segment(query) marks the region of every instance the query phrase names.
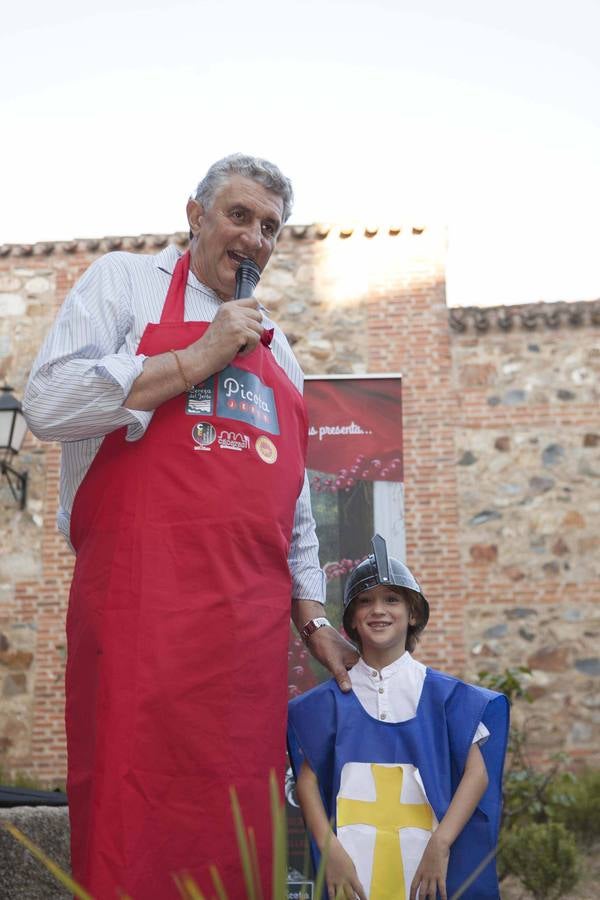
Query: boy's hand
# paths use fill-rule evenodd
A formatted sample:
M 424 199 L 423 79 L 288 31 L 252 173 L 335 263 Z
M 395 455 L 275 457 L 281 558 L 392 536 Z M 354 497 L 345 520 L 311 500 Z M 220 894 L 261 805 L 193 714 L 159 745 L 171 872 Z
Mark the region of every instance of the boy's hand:
M 325 876 L 329 900 L 335 900 L 338 893 L 342 900 L 354 900 L 357 896 L 361 900 L 368 900 L 360 882 L 353 862 L 336 837 L 332 836 L 329 846 Z
M 439 892 L 440 900 L 447 900 L 446 879 L 449 857 L 449 846 L 433 832 L 420 862 L 412 882 L 410 892 L 410 900 L 416 900 L 418 891 L 418 900 L 436 900 L 438 890 Z

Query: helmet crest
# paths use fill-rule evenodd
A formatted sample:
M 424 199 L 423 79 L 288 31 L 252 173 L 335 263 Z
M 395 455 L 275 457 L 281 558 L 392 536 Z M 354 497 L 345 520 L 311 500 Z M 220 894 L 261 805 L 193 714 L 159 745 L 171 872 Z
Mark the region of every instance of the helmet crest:
M 415 601 L 416 610 L 419 615 L 419 631 L 423 629 L 427 623 L 429 616 L 429 605 L 418 583 L 407 566 L 397 559 L 388 556 L 385 539 L 376 533 L 372 539 L 373 552 L 350 572 L 345 585 L 343 602 L 344 606 L 343 624 L 347 633 L 352 637 L 351 615 L 350 606 L 353 600 L 360 594 L 381 584 L 404 588 L 410 592 Z

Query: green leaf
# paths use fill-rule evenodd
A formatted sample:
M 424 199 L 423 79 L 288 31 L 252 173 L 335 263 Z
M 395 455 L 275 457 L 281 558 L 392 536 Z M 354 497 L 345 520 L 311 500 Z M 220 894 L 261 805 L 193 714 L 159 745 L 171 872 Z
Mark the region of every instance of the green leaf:
M 270 787 L 271 815 L 273 834 L 273 898 L 285 898 L 287 891 L 287 825 L 284 805 L 281 801 L 279 788 L 274 771 L 270 772 Z
M 192 876 L 188 872 L 183 872 L 179 875 L 174 876 L 175 882 L 182 896 L 183 900 L 206 900 Z
M 228 900 L 227 894 L 221 879 L 217 868 L 213 864 L 209 868 L 210 873 L 217 895 L 218 900 Z
M 255 888 L 250 852 L 246 831 L 237 794 L 234 787 L 230 787 L 230 796 L 236 835 L 244 879 L 248 896 L 248 900 L 258 900 Z

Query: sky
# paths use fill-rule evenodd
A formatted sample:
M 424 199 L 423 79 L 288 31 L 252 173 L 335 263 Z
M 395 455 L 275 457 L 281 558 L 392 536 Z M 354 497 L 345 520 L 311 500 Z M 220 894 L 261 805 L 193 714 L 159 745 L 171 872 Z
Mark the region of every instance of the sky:
M 156 0 L 105 0 L 101 3 L 36 0 L 21 5 L 3 1 L 0 41 L 0 243 L 35 242 L 110 235 L 164 234 L 186 229 L 185 201 L 212 161 L 237 150 L 273 159 L 292 179 L 297 199 L 291 223 L 331 222 L 345 225 L 440 224 L 448 227 L 448 305 L 473 305 L 600 298 L 600 0 L 285 0 L 165 2 Z

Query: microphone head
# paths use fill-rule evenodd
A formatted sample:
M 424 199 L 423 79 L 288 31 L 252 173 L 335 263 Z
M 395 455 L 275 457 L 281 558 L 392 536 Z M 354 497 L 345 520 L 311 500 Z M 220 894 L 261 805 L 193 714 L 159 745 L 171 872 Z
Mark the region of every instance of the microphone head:
M 250 258 L 245 258 L 239 265 L 236 274 L 236 281 L 235 300 L 251 297 L 260 278 L 261 271 L 257 264 Z

